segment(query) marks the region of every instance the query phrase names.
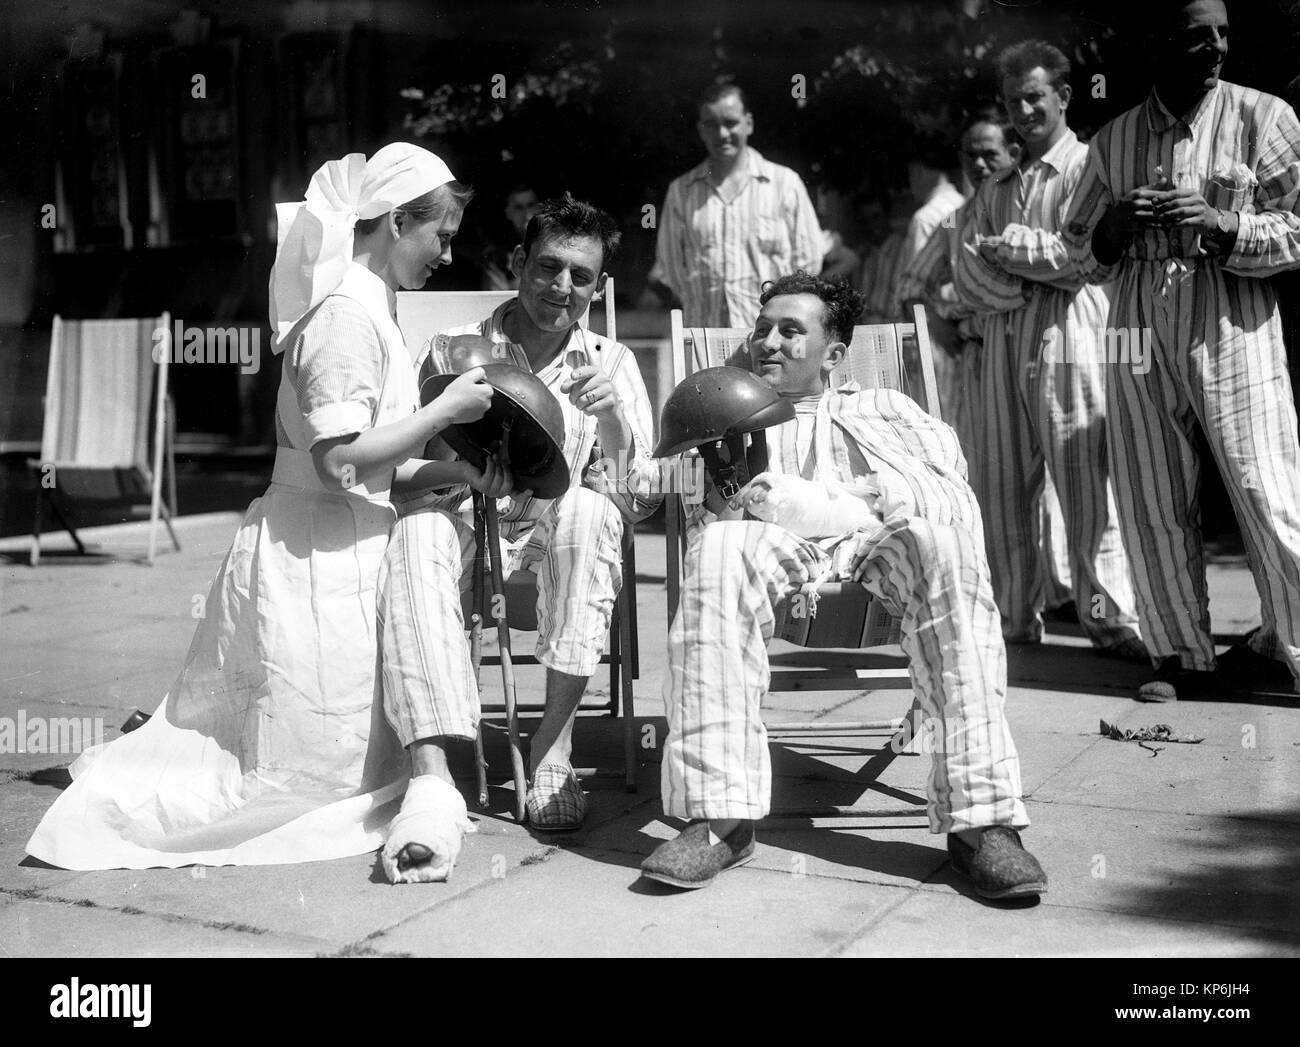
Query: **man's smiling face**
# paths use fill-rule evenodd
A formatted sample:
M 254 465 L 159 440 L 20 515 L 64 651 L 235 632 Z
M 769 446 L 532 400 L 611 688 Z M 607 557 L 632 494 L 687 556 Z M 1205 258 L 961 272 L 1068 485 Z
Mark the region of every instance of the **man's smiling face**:
M 1026 144 L 1049 142 L 1065 118 L 1065 113 L 1071 97 L 1070 86 L 1055 87 L 1045 69 L 1037 67 L 1024 74 L 1006 78 L 1002 85 L 1002 99 L 1009 118 Z
M 754 128 L 752 113 L 748 113 L 737 94 L 727 94 L 715 102 L 700 107 L 697 131 L 711 159 L 717 162 L 729 163 L 735 161 L 743 151 Z
M 1224 0 L 1193 0 L 1186 5 L 1170 27 L 1162 48 L 1162 80 L 1166 80 L 1173 86 L 1192 95 L 1208 92 L 1216 86 L 1228 51 L 1228 16 Z
M 515 249 L 514 268 L 520 277 L 519 302 L 536 327 L 542 331 L 555 332 L 566 330 L 584 315 L 593 296 L 603 285 L 603 251 L 601 242 L 597 237 L 559 235 L 539 236 L 531 245 L 526 257 L 521 246 Z
M 811 293 L 775 295 L 762 308 L 749 339 L 748 352 L 754 373 L 781 395 L 798 396 L 820 393 L 828 386 L 830 373 L 843 357 L 845 345 L 827 333 L 824 326 L 825 304 L 820 297 Z

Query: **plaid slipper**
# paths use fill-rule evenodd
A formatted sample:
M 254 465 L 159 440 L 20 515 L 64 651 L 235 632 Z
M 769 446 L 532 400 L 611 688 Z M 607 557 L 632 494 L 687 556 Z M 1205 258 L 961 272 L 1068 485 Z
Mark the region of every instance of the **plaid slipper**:
M 710 844 L 709 822 L 705 820 L 690 823 L 675 839 L 661 844 L 641 865 L 642 876 L 684 889 L 696 889 L 706 886 L 722 871 L 740 866 L 753 859 L 755 851 L 754 822 L 742 821 L 730 835 L 717 844 Z
M 565 832 L 577 830 L 585 819 L 587 803 L 579 781 L 572 767 L 567 764 L 546 763 L 538 767 L 526 797 L 526 810 L 530 824 L 538 831 L 553 832 Z

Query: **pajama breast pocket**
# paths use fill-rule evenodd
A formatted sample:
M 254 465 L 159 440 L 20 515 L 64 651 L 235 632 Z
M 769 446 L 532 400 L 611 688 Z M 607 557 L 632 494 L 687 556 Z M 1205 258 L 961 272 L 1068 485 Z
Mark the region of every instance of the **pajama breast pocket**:
M 1213 173 L 1207 181 L 1204 196 L 1209 205 L 1223 211 L 1255 212 L 1254 198 L 1258 183 L 1253 171 L 1244 164 L 1238 163 L 1230 167 Z
M 755 220 L 755 239 L 760 250 L 764 255 L 775 256 L 783 253 L 785 249 L 785 233 L 784 226 L 779 216 L 759 214 Z

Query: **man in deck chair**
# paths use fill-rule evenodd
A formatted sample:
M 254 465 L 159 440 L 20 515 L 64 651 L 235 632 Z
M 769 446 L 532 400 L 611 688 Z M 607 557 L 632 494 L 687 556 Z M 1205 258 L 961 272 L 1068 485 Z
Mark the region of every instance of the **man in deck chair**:
M 462 342 L 488 339 L 503 360 L 531 371 L 554 393 L 565 419 L 564 454 L 570 477 L 569 491 L 553 501 L 523 491 L 498 504 L 507 575 L 516 569 L 534 570 L 538 580 L 538 660 L 546 667 L 545 712 L 532 738 L 527 814 L 534 829 L 559 832 L 576 830 L 585 818 L 586 801 L 571 763 L 573 721 L 588 681 L 599 663 L 621 582 L 623 527 L 651 514 L 657 506 L 657 465 L 652 458 L 653 411 L 632 350 L 584 329 L 578 322 L 606 281 L 605 268 L 620 239 L 616 223 L 605 211 L 567 196 L 544 202 L 529 222 L 511 265 L 520 280 L 519 294 L 479 323 L 460 327 L 432 340 L 427 372 L 453 372 L 453 355 Z M 390 878 L 402 883 L 444 879 L 455 859 L 464 809 L 447 765 L 446 750 L 452 738 L 474 739 L 480 709 L 466 642 L 459 593 L 470 586 L 474 526 L 468 488 L 461 485 L 404 502 L 390 541 L 381 596 L 385 661 L 384 700 L 400 737 L 411 753 L 415 788 L 394 825 L 382 855 Z M 512 485 L 480 481 L 475 487 L 496 496 Z
M 766 433 L 771 464 L 726 503 L 715 492 L 692 514 L 680 609 L 671 627 L 665 698 L 669 729 L 661 770 L 665 813 L 691 821 L 677 838 L 662 845 L 642 863 L 644 876 L 681 887 L 703 887 L 721 871 L 745 863 L 754 853 L 754 823 L 770 811 L 771 766 L 760 706 L 770 679 L 767 651 L 778 602 L 832 580 L 857 580 L 902 620 L 902 645 L 922 711 L 939 739 L 927 785 L 930 831 L 946 834 L 951 861 L 981 896 L 1000 900 L 1045 892 L 1047 879 L 1037 860 L 1022 847 L 1018 830 L 1029 824 L 1021 796 L 1018 756 L 1004 714 L 1006 668 L 999 614 L 992 597 L 981 519 L 955 433 L 899 391 L 830 387 L 831 372 L 843 361 L 863 299 L 850 288 L 796 272 L 766 285 L 748 349 L 752 371 L 794 406 L 795 418 Z

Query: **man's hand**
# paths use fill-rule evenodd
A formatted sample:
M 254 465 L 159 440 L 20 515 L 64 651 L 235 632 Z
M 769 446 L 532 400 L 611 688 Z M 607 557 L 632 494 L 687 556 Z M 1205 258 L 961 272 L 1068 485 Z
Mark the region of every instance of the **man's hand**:
M 1002 236 L 986 236 L 981 234 L 976 237 L 976 246 L 982 258 L 991 263 L 998 264 L 998 249 L 1004 245 L 1005 241 Z
M 465 472 L 465 482 L 474 490 L 494 499 L 503 497 L 511 493 L 514 483 L 512 474 L 509 468 L 499 462 L 495 456 L 488 456 L 483 469 L 479 470 L 470 462 L 462 461 Z
M 1106 211 L 1094 230 L 1092 246 L 1094 255 L 1102 264 L 1111 265 L 1118 261 L 1134 237 L 1144 231 L 1162 224 L 1156 213 L 1157 200 L 1167 195 L 1167 190 L 1152 184 L 1132 190 L 1125 194 Z M 1161 178 L 1159 186 L 1168 186 L 1168 180 Z
M 1108 227 L 1108 231 L 1118 234 L 1126 243 L 1133 235 L 1160 224 L 1156 210 L 1157 202 L 1169 194 L 1150 186 L 1143 186 L 1126 193 L 1108 210 L 1101 222 Z
M 755 477 L 738 492 L 728 503 L 728 508 L 739 511 L 748 512 L 759 517 L 759 512 L 754 511 L 755 507 L 760 506 L 766 501 L 773 488 L 772 478 L 773 474 L 764 472 Z
M 610 378 L 598 367 L 589 364 L 573 369 L 569 377 L 562 382 L 559 392 L 567 394 L 571 402 L 586 415 L 601 417 L 613 413 L 615 417 L 622 417 L 621 402 Z
M 1218 232 L 1219 211 L 1209 205 L 1197 189 L 1183 188 L 1155 194 L 1153 199 L 1156 219 L 1161 226 L 1175 226 L 1194 229 L 1203 234 L 1212 234 Z

